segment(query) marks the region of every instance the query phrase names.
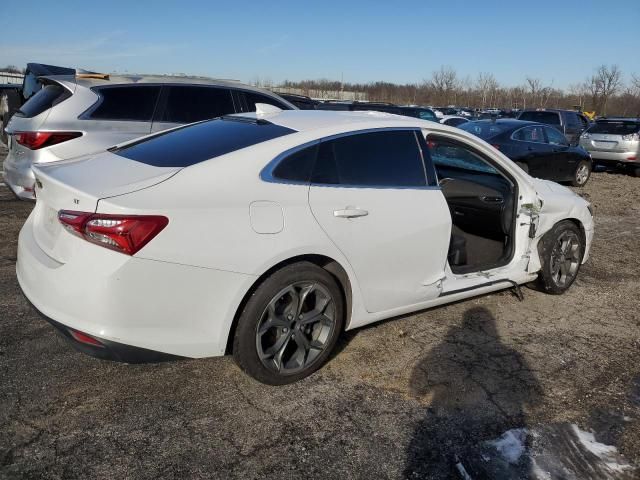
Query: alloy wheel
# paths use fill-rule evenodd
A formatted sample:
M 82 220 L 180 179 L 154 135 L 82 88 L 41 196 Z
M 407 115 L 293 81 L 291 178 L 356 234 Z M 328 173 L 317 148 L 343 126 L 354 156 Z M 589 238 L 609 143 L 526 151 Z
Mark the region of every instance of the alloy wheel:
M 576 176 L 576 182 L 580 185 L 584 185 L 588 179 L 589 177 L 589 168 L 588 166 L 583 164 L 584 165 L 580 165 L 576 171 L 575 178 Z
M 556 242 L 551 253 L 551 277 L 558 287 L 564 287 L 572 282 L 578 271 L 581 258 L 581 253 L 580 240 L 574 231 L 565 231 L 561 233 Z
M 328 290 L 317 282 L 299 282 L 288 286 L 275 295 L 264 310 L 256 329 L 256 349 L 262 364 L 272 371 L 281 375 L 294 374 L 310 366 L 322 353 L 327 347 L 335 329 L 335 302 Z

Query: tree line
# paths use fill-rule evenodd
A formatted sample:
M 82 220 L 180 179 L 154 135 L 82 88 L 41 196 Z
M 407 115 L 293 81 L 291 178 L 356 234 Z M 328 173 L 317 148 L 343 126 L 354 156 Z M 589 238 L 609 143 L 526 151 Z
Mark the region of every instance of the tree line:
M 570 85 L 565 89 L 557 88 L 537 77 L 527 76 L 523 84 L 515 86 L 501 85 L 491 72 L 480 72 L 475 79 L 468 76 L 461 78 L 453 67 L 443 66 L 432 73 L 431 77 L 416 84 L 399 84 L 378 81 L 364 84 L 358 83 L 345 83 L 328 79 L 296 81 L 285 80 L 278 87 L 298 90 L 303 94 L 341 91 L 362 92 L 369 101 L 387 102 L 397 104 L 410 104 L 444 106 L 452 105 L 476 108 L 503 108 L 507 109 L 520 108 L 573 108 L 577 106 L 584 111 L 594 111 L 599 115 L 640 116 L 640 75 L 631 74 L 626 82 L 618 65 L 602 65 L 594 69 L 594 73 L 582 81 Z M 267 88 L 275 86 L 270 82 L 258 80 L 255 82 Z

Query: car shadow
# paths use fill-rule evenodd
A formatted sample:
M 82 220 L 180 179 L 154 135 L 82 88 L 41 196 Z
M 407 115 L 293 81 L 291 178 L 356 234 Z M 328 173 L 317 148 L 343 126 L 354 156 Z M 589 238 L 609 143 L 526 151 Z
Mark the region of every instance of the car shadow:
M 407 449 L 404 476 L 410 478 L 462 478 L 461 468 L 475 480 L 486 479 L 513 478 L 514 470 L 527 479 L 531 466 L 525 454 L 513 465 L 507 465 L 502 476 L 498 465 L 487 463 L 478 447 L 481 442 L 496 438 L 509 429 L 519 429 L 526 434 L 527 411 L 542 400 L 542 388 L 523 356 L 516 350 L 502 342 L 496 327 L 496 322 L 490 311 L 483 307 L 473 307 L 465 313 L 461 323 L 450 327 L 443 341 L 424 356 L 415 366 L 411 376 L 410 387 L 412 395 L 427 406 L 423 418 L 416 426 Z M 522 439 L 525 446 L 528 440 Z

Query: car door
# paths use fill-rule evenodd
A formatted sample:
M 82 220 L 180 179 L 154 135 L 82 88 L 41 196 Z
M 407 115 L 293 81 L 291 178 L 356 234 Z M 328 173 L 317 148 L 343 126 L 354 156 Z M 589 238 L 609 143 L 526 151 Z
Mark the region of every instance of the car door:
M 545 131 L 548 143 L 551 148 L 551 153 L 550 160 L 554 175 L 551 179 L 562 181 L 572 177 L 572 173 L 575 171 L 579 158 L 572 150 L 565 136 L 555 128 L 551 127 L 545 127 Z
M 348 134 L 321 142 L 309 192 L 309 202 L 313 215 L 327 235 L 348 260 L 356 275 L 366 308 L 370 312 L 379 312 L 415 304 L 435 298 L 440 294 L 450 238 L 451 219 L 445 199 L 434 178 L 427 182 L 422 154 L 418 143 L 417 130 L 382 130 Z
M 205 85 L 167 85 L 163 87 L 163 91 L 152 127 L 152 133 L 181 125 L 232 114 L 236 112 L 230 90 L 228 88 Z
M 521 128 L 513 133 L 511 138 L 514 142 L 514 153 L 509 157 L 517 162 L 526 164 L 530 175 L 540 178 L 552 178 L 555 173 L 555 167 L 553 163 L 552 152 L 551 146 L 547 143 L 543 125 L 534 125 Z

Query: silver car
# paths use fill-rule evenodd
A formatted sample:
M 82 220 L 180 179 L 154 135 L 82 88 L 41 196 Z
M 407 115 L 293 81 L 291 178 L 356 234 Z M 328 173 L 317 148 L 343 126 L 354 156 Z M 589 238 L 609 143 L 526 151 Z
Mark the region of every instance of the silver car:
M 55 162 L 101 151 L 115 145 L 138 137 L 184 124 L 234 113 L 255 111 L 257 103 L 269 104 L 282 109 L 296 109 L 293 105 L 275 94 L 233 81 L 222 81 L 188 77 L 148 76 L 111 76 L 98 74 L 41 77 L 44 87 L 23 105 L 12 117 L 7 126 L 9 153 L 3 165 L 4 181 L 19 198 L 27 200 L 34 199 L 34 176 L 31 170 L 32 164 Z
M 599 120 L 585 131 L 580 138 L 580 145 L 591 154 L 594 163 L 618 166 L 625 166 L 635 176 L 640 176 L 640 118 L 608 118 Z

